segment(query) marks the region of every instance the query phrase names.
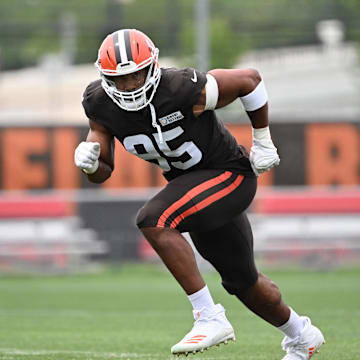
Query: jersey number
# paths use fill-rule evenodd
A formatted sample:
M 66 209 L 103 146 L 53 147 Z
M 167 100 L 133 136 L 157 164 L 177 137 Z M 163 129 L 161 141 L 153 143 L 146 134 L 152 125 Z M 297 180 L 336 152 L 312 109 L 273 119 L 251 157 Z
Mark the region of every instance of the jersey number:
M 202 154 L 198 147 L 191 141 L 185 142 L 176 149 L 172 149 L 168 146 L 167 141 L 171 141 L 181 135 L 185 131 L 179 126 L 177 127 L 162 133 L 163 137 L 163 143 L 160 143 L 160 139 L 158 133 L 154 133 L 152 134 L 161 152 L 168 157 L 179 157 L 187 153 L 190 158 L 184 162 L 180 161 L 173 161 L 169 163 L 165 158 L 161 156 L 157 150 L 156 150 L 150 137 L 144 134 L 140 134 L 126 137 L 123 141 L 123 144 L 126 150 L 135 155 L 145 160 L 156 160 L 164 172 L 168 171 L 171 169 L 170 165 L 181 170 L 185 170 L 199 163 L 202 157 Z M 145 153 L 139 153 L 135 148 L 140 145 L 145 149 Z

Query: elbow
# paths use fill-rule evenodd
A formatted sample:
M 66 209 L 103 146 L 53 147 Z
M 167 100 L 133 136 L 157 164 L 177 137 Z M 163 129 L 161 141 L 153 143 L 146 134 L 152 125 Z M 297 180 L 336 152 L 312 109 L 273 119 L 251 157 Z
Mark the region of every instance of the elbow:
M 258 70 L 250 68 L 251 69 L 247 69 L 247 73 L 248 81 L 251 85 L 252 88 L 255 89 L 257 85 L 261 82 L 262 78 Z
M 238 96 L 241 97 L 248 95 L 250 93 L 255 90 L 255 89 L 259 84 L 262 80 L 262 78 L 259 72 L 255 69 L 250 68 L 248 69 L 239 70 L 239 92 Z

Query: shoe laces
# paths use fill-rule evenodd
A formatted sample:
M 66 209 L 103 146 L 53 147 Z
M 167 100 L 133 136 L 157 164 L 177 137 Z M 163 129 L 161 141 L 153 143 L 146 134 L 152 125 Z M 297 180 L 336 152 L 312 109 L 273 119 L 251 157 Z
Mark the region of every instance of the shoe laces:
M 306 341 L 302 341 L 298 339 L 300 338 L 295 338 L 293 343 L 290 343 L 286 344 L 286 346 L 287 352 L 291 351 L 292 352 L 303 352 L 304 350 L 308 351 L 307 350 L 308 345 Z
M 291 351 L 302 351 L 305 349 L 307 349 L 309 340 L 304 335 L 305 332 L 310 328 L 311 324 L 311 323 L 310 319 L 306 318 L 306 322 L 304 328 L 299 336 L 292 338 L 286 337 L 286 338 L 283 344 L 284 350 Z
M 193 310 L 193 315 L 195 320 L 194 325 L 210 321 L 214 319 L 220 314 L 225 311 L 224 310 L 222 307 L 215 306 L 212 310 L 207 313 L 206 308 L 202 308 L 201 310 Z M 204 313 L 205 311 L 205 314 L 201 314 Z

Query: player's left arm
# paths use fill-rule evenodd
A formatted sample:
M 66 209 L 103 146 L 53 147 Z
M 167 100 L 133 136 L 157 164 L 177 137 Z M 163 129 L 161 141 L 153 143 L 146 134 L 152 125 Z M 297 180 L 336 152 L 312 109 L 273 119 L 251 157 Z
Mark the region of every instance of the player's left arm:
M 253 131 L 253 145 L 250 152 L 250 159 L 254 171 L 257 175 L 278 165 L 280 161 L 277 151 L 272 141 L 270 134 L 268 116 L 268 98 L 264 83 L 258 71 L 251 69 L 213 69 L 207 75 L 207 82 L 202 91 L 198 101 L 193 110 L 195 116 L 199 116 L 203 111 L 221 108 L 231 103 L 238 98 L 240 98 L 252 124 Z

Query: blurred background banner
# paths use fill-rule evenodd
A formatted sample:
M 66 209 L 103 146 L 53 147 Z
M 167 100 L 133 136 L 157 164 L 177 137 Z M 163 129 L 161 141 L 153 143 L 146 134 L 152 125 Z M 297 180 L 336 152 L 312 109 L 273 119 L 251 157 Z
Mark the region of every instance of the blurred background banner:
M 29 125 L 29 127 L 0 127 L 1 151 L 0 174 L 0 185 L 3 190 L 56 190 L 90 188 L 112 189 L 117 188 L 141 188 L 163 186 L 165 182 L 159 168 L 133 156 L 125 151 L 120 143 L 116 141 L 115 162 L 115 170 L 111 178 L 101 185 L 94 185 L 76 168 L 73 162 L 74 149 L 80 141 L 86 138 L 88 127 L 70 126 L 59 125 L 54 127 Z M 271 131 L 281 158 L 280 166 L 260 176 L 259 180 L 260 186 L 331 186 L 335 187 L 354 186 L 359 185 L 360 143 L 360 123 L 347 121 L 339 122 L 272 122 Z M 249 150 L 251 146 L 251 125 L 230 123 L 226 125 L 239 142 Z
M 134 224 L 136 213 L 145 201 L 165 184 L 159 169 L 130 155 L 117 142 L 115 158 L 115 171 L 110 179 L 101 185 L 90 184 L 73 163 L 73 152 L 78 143 L 87 137 L 87 121 L 81 105 L 82 93 L 89 82 L 98 78 L 94 63 L 100 43 L 107 34 L 120 28 L 136 28 L 148 34 L 160 50 L 160 66 L 194 67 L 204 71 L 214 68 L 250 67 L 258 69 L 267 85 L 272 136 L 281 157 L 280 166 L 260 176 L 258 195 L 249 212 L 253 225 L 258 259 L 268 266 L 310 266 L 319 267 L 360 266 L 360 2 L 352 0 L 293 1 L 245 0 L 159 0 L 150 2 L 143 0 L 11 0 L 2 0 L 0 7 L 0 271 L 35 270 L 71 271 L 91 268 L 105 261 L 116 262 L 124 260 L 157 260 L 156 256 L 140 235 Z M 239 100 L 217 113 L 239 142 L 249 150 L 251 145 L 251 126 Z

